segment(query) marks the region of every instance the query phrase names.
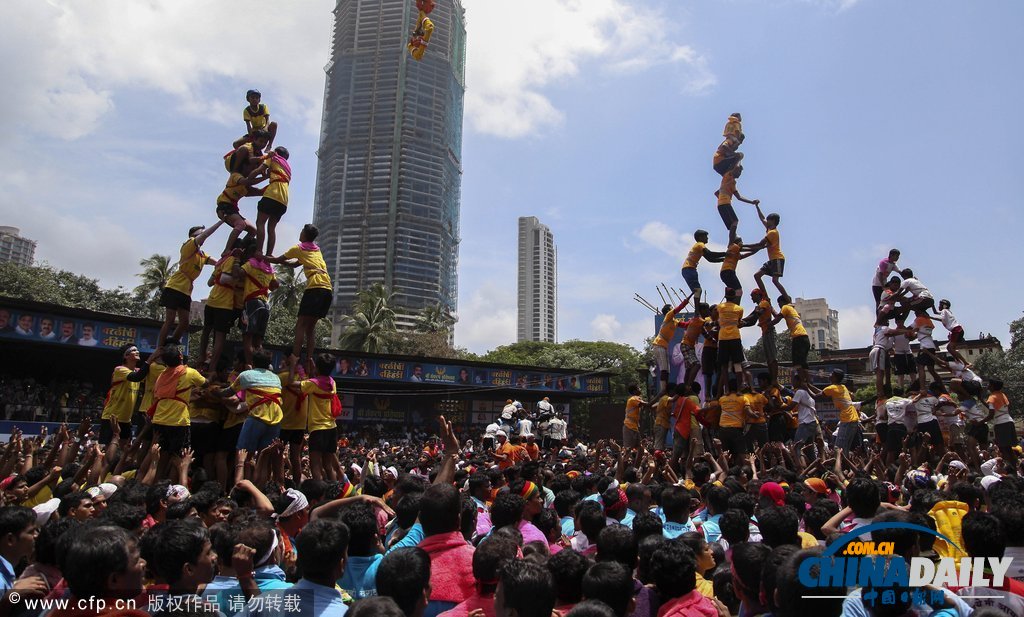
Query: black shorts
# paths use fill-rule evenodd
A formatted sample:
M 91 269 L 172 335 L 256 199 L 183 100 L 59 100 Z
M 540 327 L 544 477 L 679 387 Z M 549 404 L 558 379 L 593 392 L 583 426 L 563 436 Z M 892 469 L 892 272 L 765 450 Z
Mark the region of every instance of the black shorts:
M 309 435 L 309 448 L 310 452 L 316 452 L 324 454 L 332 454 L 337 452 L 337 433 L 336 429 L 313 430 Z
M 887 452 L 899 454 L 903 449 L 903 441 L 907 435 L 907 428 L 901 421 L 900 423 L 888 424 L 885 434 L 885 448 Z
M 941 430 L 941 428 L 937 419 L 922 423 L 917 424 L 916 432 L 929 435 L 931 445 L 942 445 L 944 442 Z
M 279 438 L 283 443 L 292 444 L 299 444 L 302 442 L 305 432 L 303 429 L 280 429 Z
M 720 280 L 729 288 L 735 290 L 742 289 L 742 284 L 739 280 L 735 270 L 720 270 Z
M 216 450 L 219 452 L 233 452 L 237 450 L 237 443 L 243 424 L 238 424 L 229 428 L 221 428 L 218 436 Z
M 220 425 L 216 422 L 196 422 L 191 425 L 190 436 L 191 445 L 195 453 L 194 459 L 200 464 L 202 464 L 202 459 L 206 454 L 210 454 L 216 452 L 218 439 L 220 431 Z
M 261 298 L 245 301 L 245 310 L 246 324 L 244 330 L 245 334 L 257 336 L 262 338 L 265 334 L 269 322 L 270 310 L 268 302 Z
M 100 420 L 100 428 L 98 442 L 102 445 L 106 445 L 110 444 L 113 438 L 113 431 L 109 419 Z M 118 422 L 120 433 L 119 439 L 131 441 L 133 435 L 133 424 L 129 423 Z
M 742 154 L 735 152 L 733 154 L 720 160 L 717 164 L 713 162 L 713 169 L 719 174 L 724 176 L 727 172 L 736 167 L 742 158 Z
M 734 458 L 742 458 L 746 453 L 746 442 L 742 428 L 726 427 L 720 427 L 718 433 L 718 437 L 722 444 L 723 449 L 733 454 Z
M 308 289 L 303 293 L 298 311 L 298 316 L 311 316 L 319 319 L 326 317 L 333 301 L 333 294 L 332 290 L 320 288 Z
M 929 354 L 922 349 L 918 354 L 916 360 L 917 364 L 926 368 L 935 366 L 934 358 Z
M 707 375 L 714 375 L 718 369 L 718 347 L 712 347 L 704 346 L 702 350 L 701 359 L 702 374 Z
M 177 455 L 184 449 L 190 447 L 190 426 L 176 426 L 154 425 L 153 429 L 161 450 L 170 453 L 172 456 Z
M 768 422 L 768 437 L 771 442 L 786 442 L 789 433 L 788 418 L 786 414 L 782 413 L 778 413 L 769 417 Z
M 737 216 L 731 203 L 729 204 L 722 204 L 718 205 L 718 211 L 727 229 L 732 229 L 739 221 Z
M 742 342 L 739 338 L 732 340 L 719 340 L 718 356 L 719 366 L 725 366 L 735 364 L 741 364 L 745 361 L 743 351 Z
M 968 422 L 965 431 L 966 435 L 975 439 L 981 447 L 985 447 L 989 444 L 989 428 L 986 422 L 976 421 L 974 422 Z
M 894 357 L 894 365 L 896 375 L 914 375 L 917 371 L 917 366 L 913 354 L 896 354 Z
M 764 274 L 775 277 L 781 277 L 784 275 L 785 259 L 771 259 L 762 265 L 761 270 Z
M 888 427 L 888 423 L 875 423 L 875 431 L 878 438 L 879 443 L 883 445 L 883 447 L 886 442 L 886 438 Z
M 239 317 L 239 312 L 233 309 L 227 309 L 212 307 L 208 305 L 204 309 L 204 325 L 213 331 L 226 334 L 230 332 L 231 328 Z
M 280 220 L 287 210 L 287 206 L 276 200 L 264 196 L 259 200 L 257 207 L 257 211 L 268 215 L 269 219 L 276 223 Z
M 994 432 L 995 442 L 999 447 L 1006 449 L 1018 445 L 1014 422 L 1003 423 L 995 424 L 993 428 Z
M 189 310 L 191 307 L 191 297 L 177 290 L 166 287 L 164 287 L 161 293 L 159 301 L 159 306 L 174 310 Z
M 794 366 L 800 367 L 805 369 L 809 369 L 808 360 L 808 356 L 810 349 L 809 337 L 806 335 L 792 337 L 792 362 Z
M 229 203 L 217 202 L 216 213 L 220 219 L 225 220 L 233 215 L 241 216 L 238 205 Z

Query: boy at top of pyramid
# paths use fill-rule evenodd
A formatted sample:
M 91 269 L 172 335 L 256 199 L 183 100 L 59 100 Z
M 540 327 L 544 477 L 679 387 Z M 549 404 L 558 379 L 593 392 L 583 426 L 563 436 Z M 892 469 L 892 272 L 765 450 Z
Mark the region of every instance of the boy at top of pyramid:
M 269 106 L 261 102 L 261 94 L 258 90 L 250 89 L 246 94 L 247 105 L 243 110 L 243 120 L 246 126 L 246 134 L 234 141 L 233 147 L 238 148 L 243 144 L 252 140 L 255 131 L 266 131 L 269 135 L 269 141 L 262 150 L 269 153 L 272 149 L 277 130 L 277 123 L 270 120 Z
M 745 137 L 742 131 L 742 120 L 740 112 L 736 112 L 730 115 L 723 131 L 723 140 L 717 149 L 713 158 L 713 167 L 715 171 L 722 175 L 734 168 L 743 158 L 743 154 L 737 151 L 739 145 L 743 142 Z

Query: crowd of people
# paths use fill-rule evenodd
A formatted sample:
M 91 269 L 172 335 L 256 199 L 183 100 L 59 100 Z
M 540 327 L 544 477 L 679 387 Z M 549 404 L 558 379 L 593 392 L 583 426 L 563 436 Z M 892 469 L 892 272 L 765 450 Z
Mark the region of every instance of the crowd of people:
M 699 232 L 682 272 L 692 295 L 669 308 L 654 347 L 667 351 L 678 327 L 685 327 L 681 351 L 688 362 L 678 383 L 669 383 L 665 353 L 658 353 L 660 392 L 649 402 L 635 385 L 626 404 L 623 439 L 582 443 L 550 400 L 507 404 L 476 441 L 439 416 L 433 435 L 418 427 L 399 435 L 348 435 L 337 430 L 340 408 L 332 355 L 316 353 L 310 330 L 329 308 L 332 288 L 311 225 L 304 226 L 299 244 L 274 257 L 274 227 L 287 206 L 287 150 L 271 147 L 278 131 L 256 92 L 248 93 L 247 134 L 224 160 L 231 177 L 218 203 L 218 225 L 191 229 L 161 303 L 167 310 L 161 346 L 144 361 L 135 345 L 124 346 L 99 418 L 34 436 L 14 432 L 0 455 L 0 610 L 10 614 L 84 615 L 203 614 L 514 617 L 935 616 L 1024 615 L 1024 468 L 1001 382 L 976 376 L 956 353 L 956 340 L 941 354 L 924 322 L 932 309 L 952 333 L 960 326 L 907 269 L 892 283 L 897 255 L 889 257 L 877 296 L 880 392 L 872 414 L 855 405 L 841 372 L 820 392 L 807 377 L 807 335 L 781 281 L 784 269 L 776 214 L 758 213 L 767 233 L 759 243 L 743 244 L 731 202 L 741 170 L 741 115 L 731 115 L 713 165 L 724 176 L 717 200 L 731 240 L 725 254 L 707 249 L 708 232 Z M 883 559 L 1011 558 L 1006 576 L 914 593 L 894 583 L 847 581 L 809 587 L 803 566 L 871 524 L 871 540 L 893 548 Z M 283 366 L 273 367 L 261 344 L 273 279 L 273 264 L 303 266 L 309 283 L 299 311 L 295 347 Z M 755 379 L 743 357 L 740 328 L 759 325 L 766 350 L 774 348 L 774 325 L 784 320 L 791 333 L 795 369 L 791 388 L 781 385 L 775 358 Z M 204 344 L 191 367 L 176 343 L 184 333 L 193 284 L 207 263 L 215 266 L 209 284 L 223 296 L 208 303 Z M 889 339 L 916 337 L 924 365 L 901 393 L 888 381 Z M 735 263 L 764 249 L 770 258 L 755 277 L 754 310 L 744 316 Z M 695 272 L 699 259 L 722 260 L 725 301 L 710 307 Z M 840 417 L 835 435 L 821 429 L 814 405 L 817 396 L 831 397 Z M 200 247 L 223 222 L 233 229 L 220 259 L 209 258 Z M 241 318 L 245 349 L 229 362 L 223 351 L 223 336 Z M 255 226 L 237 210 L 241 197 L 262 194 Z M 640 416 L 647 407 L 654 411 L 654 432 L 642 433 Z M 781 294 L 775 309 L 762 278 L 770 277 Z M 945 362 L 949 383 L 925 358 Z M 697 314 L 686 321 L 677 317 L 692 300 Z M 873 422 L 875 439 L 865 439 L 864 424 Z M 136 413 L 146 416 L 140 431 L 132 424 Z
M 59 380 L 41 381 L 31 377 L 17 377 L 10 375 L 0 375 L 0 418 L 17 421 L 76 421 L 88 415 L 96 415 L 102 410 L 104 393 L 87 380 Z

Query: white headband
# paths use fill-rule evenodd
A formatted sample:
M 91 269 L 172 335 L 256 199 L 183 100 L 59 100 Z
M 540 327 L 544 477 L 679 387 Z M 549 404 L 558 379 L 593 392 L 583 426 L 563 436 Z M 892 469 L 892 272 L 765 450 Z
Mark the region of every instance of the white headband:
M 259 560 L 254 564 L 258 567 L 265 565 L 272 557 L 276 549 L 279 545 L 278 531 L 274 530 L 272 544 L 266 553 L 261 556 Z
M 287 518 L 299 512 L 308 507 L 308 500 L 304 494 L 294 489 L 288 488 L 285 493 L 288 497 L 292 498 L 292 502 L 288 505 L 284 511 L 278 515 L 278 518 Z

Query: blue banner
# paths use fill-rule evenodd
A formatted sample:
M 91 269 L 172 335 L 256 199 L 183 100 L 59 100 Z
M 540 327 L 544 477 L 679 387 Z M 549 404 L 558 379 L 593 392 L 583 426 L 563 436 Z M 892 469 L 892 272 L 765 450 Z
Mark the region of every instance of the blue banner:
M 115 350 L 126 344 L 135 344 L 143 354 L 151 352 L 155 349 L 160 328 L 142 327 L 86 318 L 74 318 L 12 307 L 0 306 L 0 339 L 110 350 Z M 188 352 L 186 342 L 184 351 Z

